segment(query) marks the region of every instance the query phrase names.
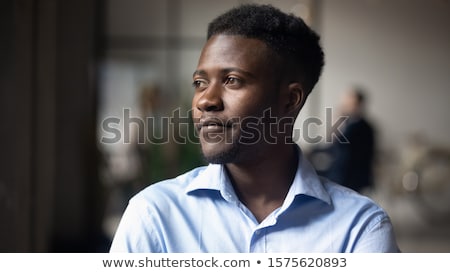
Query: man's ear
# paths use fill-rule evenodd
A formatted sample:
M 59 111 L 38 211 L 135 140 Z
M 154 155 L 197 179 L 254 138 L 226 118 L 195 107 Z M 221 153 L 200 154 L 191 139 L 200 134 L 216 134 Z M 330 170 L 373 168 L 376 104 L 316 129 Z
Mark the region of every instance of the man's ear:
M 291 82 L 288 87 L 289 93 L 289 97 L 288 102 L 286 105 L 286 109 L 288 113 L 293 113 L 291 112 L 298 113 L 304 105 L 307 95 L 302 86 L 299 82 Z

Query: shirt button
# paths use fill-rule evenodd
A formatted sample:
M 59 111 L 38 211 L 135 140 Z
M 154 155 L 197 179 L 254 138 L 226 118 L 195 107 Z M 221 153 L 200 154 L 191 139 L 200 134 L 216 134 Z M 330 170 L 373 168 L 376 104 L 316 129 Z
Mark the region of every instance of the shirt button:
M 262 232 L 260 230 L 256 230 L 255 233 L 257 235 L 258 235 Z

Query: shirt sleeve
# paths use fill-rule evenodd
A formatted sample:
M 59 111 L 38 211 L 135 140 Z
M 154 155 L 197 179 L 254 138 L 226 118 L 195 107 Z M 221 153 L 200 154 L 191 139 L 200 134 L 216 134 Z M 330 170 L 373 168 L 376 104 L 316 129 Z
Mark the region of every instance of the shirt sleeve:
M 386 214 L 382 214 L 381 216 L 374 218 L 372 224 L 367 226 L 367 229 L 362 233 L 360 238 L 357 241 L 352 252 L 363 253 L 396 253 L 400 252 L 396 241 L 393 227 L 391 222 L 389 218 Z
M 157 252 L 161 252 L 159 245 L 154 237 L 152 226 L 150 220 L 149 213 L 145 211 L 145 206 L 137 200 L 131 200 L 123 214 L 113 239 L 110 249 L 110 253 L 117 252 L 142 253 Z

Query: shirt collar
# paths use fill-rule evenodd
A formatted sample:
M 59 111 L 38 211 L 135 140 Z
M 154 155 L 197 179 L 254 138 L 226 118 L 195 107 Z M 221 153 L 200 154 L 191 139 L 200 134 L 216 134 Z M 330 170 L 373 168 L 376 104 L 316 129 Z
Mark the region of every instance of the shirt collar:
M 199 190 L 203 190 L 218 191 L 225 200 L 231 202 L 238 203 L 239 201 L 234 189 L 225 169 L 225 166 L 221 164 L 209 164 L 198 176 L 194 178 L 192 182 L 188 185 L 185 191 L 186 194 Z
M 290 201 L 287 199 L 300 195 L 304 195 L 316 198 L 321 200 L 331 205 L 331 198 L 326 190 L 323 185 L 321 179 L 317 174 L 314 168 L 311 164 L 303 154 L 299 147 L 298 147 L 299 159 L 297 171 L 292 184 L 285 201 Z
M 325 189 L 319 177 L 313 167 L 305 157 L 299 147 L 298 149 L 299 161 L 297 171 L 292 184 L 285 201 L 282 207 L 290 205 L 295 197 L 299 195 L 305 195 L 319 199 L 331 205 L 331 199 L 328 193 Z M 237 198 L 224 166 L 220 164 L 209 164 L 188 186 L 186 189 L 186 194 L 198 190 L 215 190 L 220 191 L 221 195 L 228 201 L 237 201 Z

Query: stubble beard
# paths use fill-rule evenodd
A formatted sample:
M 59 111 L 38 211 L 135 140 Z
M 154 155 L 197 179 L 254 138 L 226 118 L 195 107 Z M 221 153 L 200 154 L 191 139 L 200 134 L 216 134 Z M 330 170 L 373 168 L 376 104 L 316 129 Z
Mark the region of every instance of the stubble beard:
M 238 159 L 241 148 L 239 143 L 240 142 L 236 140 L 229 144 L 231 146 L 223 150 L 213 153 L 206 154 L 202 148 L 202 156 L 205 161 L 209 163 L 216 164 L 224 164 L 236 162 L 237 158 Z

